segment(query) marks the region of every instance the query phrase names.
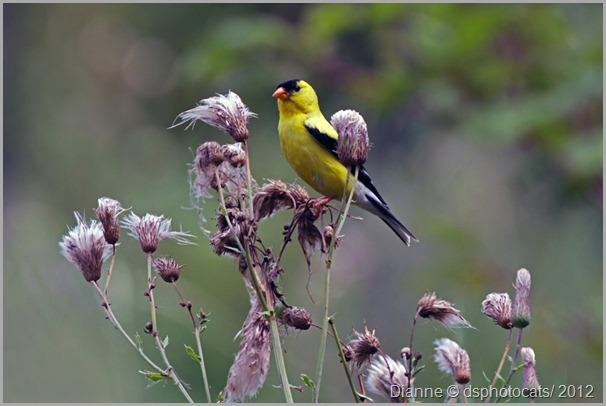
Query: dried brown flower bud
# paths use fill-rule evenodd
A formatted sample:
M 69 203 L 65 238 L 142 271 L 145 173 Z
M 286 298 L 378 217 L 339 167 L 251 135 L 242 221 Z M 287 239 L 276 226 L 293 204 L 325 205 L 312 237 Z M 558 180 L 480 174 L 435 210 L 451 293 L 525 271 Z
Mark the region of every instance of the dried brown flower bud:
M 511 301 L 509 295 L 506 293 L 490 293 L 482 303 L 482 313 L 491 319 L 500 326 L 505 329 L 512 329 L 511 314 Z
M 235 168 L 239 168 L 243 167 L 246 163 L 246 153 L 242 148 L 241 144 L 226 144 L 221 146 L 221 150 L 226 160 L 231 166 Z
M 433 342 L 436 344 L 434 359 L 438 365 L 439 369 L 443 372 L 453 375 L 456 383 L 464 385 L 470 381 L 471 376 L 470 369 L 469 357 L 466 351 L 459 346 L 456 342 L 446 338 L 442 338 Z
M 337 152 L 340 160 L 345 166 L 353 166 L 365 164 L 368 154 L 368 131 L 365 121 L 359 113 L 353 110 L 343 110 L 334 114 L 331 118 L 331 123 L 337 132 L 338 136 Z
M 125 211 L 117 200 L 106 197 L 98 198 L 98 207 L 95 211 L 99 220 L 103 227 L 105 238 L 108 244 L 115 245 L 119 239 L 119 225 L 118 216 Z
M 373 329 L 371 333 L 365 325 L 365 329 L 364 333 L 359 332 L 354 329 L 354 333 L 356 334 L 357 338 L 353 340 L 349 343 L 354 355 L 354 359 L 358 367 L 359 367 L 365 362 L 369 361 L 374 354 L 376 354 L 380 347 L 380 341 L 375 335 L 375 329 Z
M 180 271 L 183 265 L 180 265 L 175 261 L 173 257 L 160 257 L 153 260 L 152 264 L 161 278 L 168 283 L 176 282 L 180 275 Z
M 268 218 L 281 211 L 288 208 L 293 208 L 301 204 L 307 203 L 309 196 L 303 187 L 297 184 L 289 185 L 280 180 L 269 180 L 269 182 L 263 185 L 257 192 L 254 198 L 253 205 L 255 209 L 255 219 L 258 221 Z
M 61 254 L 70 262 L 80 269 L 83 276 L 87 282 L 91 282 L 99 280 L 101 276 L 102 264 L 111 254 L 113 247 L 106 242 L 101 224 L 99 222 L 92 220 L 87 224 L 83 217 L 78 213 L 74 213 L 78 224 L 65 235 L 59 245 L 61 250 Z
M 207 171 L 210 167 L 211 171 L 217 166 L 224 162 L 225 158 L 221 149 L 221 145 L 214 141 L 210 141 L 202 144 L 197 148 L 196 155 L 196 164 L 198 168 L 202 171 Z
M 350 345 L 346 345 L 348 344 L 342 346 L 343 351 L 346 362 L 350 362 L 353 359 L 354 355 L 353 350 Z
M 241 211 L 236 208 L 227 208 L 227 218 L 219 208 L 217 211 L 217 225 L 218 231 L 213 234 L 210 239 L 211 247 L 216 254 L 221 256 L 223 255 L 237 258 L 240 254 L 238 244 L 234 235 L 228 224 L 228 219 L 234 229 L 241 244 L 244 244 L 244 238 L 248 233 L 251 223 L 246 213 Z
M 287 307 L 284 311 L 281 317 L 282 322 L 286 325 L 293 327 L 300 330 L 308 330 L 312 323 L 312 318 L 310 313 L 305 309 L 301 307 Z
M 460 313 L 450 302 L 438 298 L 434 292 L 432 293 L 426 292 L 420 299 L 417 304 L 417 313 L 420 317 L 425 318 L 433 319 L 441 323 L 448 328 L 464 327 L 469 328 L 472 326 L 460 315 Z
M 181 121 L 169 128 L 178 126 L 184 123 L 189 122 L 186 128 L 194 127 L 196 122 L 201 121 L 217 128 L 227 133 L 237 142 L 245 141 L 249 136 L 247 125 L 249 117 L 254 117 L 257 115 L 249 110 L 237 94 L 230 91 L 227 95 L 219 95 L 201 100 L 197 106 L 178 115 Z
M 173 239 L 180 244 L 194 244 L 187 238 L 194 237 L 190 234 L 182 231 L 170 231 L 171 219 L 164 219 L 163 215 L 159 216 L 148 214 L 141 218 L 132 212 L 127 218 L 122 220 L 122 226 L 130 230 L 129 235 L 139 240 L 143 251 L 150 254 L 156 251 L 159 241 L 166 239 Z
M 409 383 L 405 364 L 394 360 L 388 356 L 383 357 L 379 356 L 372 360 L 368 369 L 368 374 L 366 380 L 366 384 L 369 391 L 386 397 L 392 402 L 401 402 L 400 397 L 394 397 L 392 390 L 393 386 L 398 386 L 399 388 L 408 387 Z
M 531 284 L 531 276 L 528 270 L 524 268 L 517 271 L 516 281 L 514 285 L 515 289 L 515 295 L 512 307 L 512 326 L 518 328 L 523 328 L 529 325 L 531 318 L 530 300 L 529 296 Z
M 409 347 L 403 347 L 400 352 L 400 356 L 403 361 L 409 360 L 411 356 L 411 351 Z

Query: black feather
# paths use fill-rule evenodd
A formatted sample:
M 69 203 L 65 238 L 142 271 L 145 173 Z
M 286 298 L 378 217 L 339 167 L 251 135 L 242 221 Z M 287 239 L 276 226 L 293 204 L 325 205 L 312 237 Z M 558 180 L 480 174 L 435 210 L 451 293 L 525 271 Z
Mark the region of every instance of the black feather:
M 319 144 L 329 151 L 339 160 L 338 152 L 337 151 L 338 141 L 324 133 L 316 128 L 305 125 L 305 126 L 308 131 Z M 358 176 L 358 180 L 373 193 L 379 199 L 381 203 L 387 207 L 386 203 L 374 185 L 367 170 L 361 165 Z M 352 167 L 349 171 L 353 174 L 354 171 Z

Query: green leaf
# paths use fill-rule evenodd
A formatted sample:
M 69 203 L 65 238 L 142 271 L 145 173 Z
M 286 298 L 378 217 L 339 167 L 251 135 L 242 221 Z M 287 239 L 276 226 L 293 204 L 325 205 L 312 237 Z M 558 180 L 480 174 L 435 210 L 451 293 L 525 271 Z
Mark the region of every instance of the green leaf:
M 138 371 L 142 374 L 149 380 L 153 382 L 156 382 L 164 380 L 171 380 L 170 376 L 167 375 L 163 373 L 147 371 Z
M 300 374 L 301 378 L 304 382 L 306 386 L 312 389 L 315 388 L 315 383 L 305 374 Z
M 275 313 L 272 309 L 266 311 L 260 312 L 260 315 L 265 316 L 267 318 L 271 318 Z
M 142 340 L 138 332 L 136 332 L 135 337 L 135 342 L 138 349 L 141 349 L 142 347 Z
M 412 376 L 415 377 L 418 373 L 424 369 L 425 369 L 425 365 L 421 365 L 421 366 L 415 369 Z
M 217 401 L 220 403 L 223 403 L 225 399 L 223 392 L 223 390 L 221 390 L 217 397 Z
M 365 401 L 374 402 L 373 399 L 358 392 L 357 393 L 357 394 L 360 399 L 360 400 Z
M 199 363 L 200 361 L 201 363 L 201 357 L 195 352 L 193 348 L 187 345 L 184 345 L 186 350 L 186 353 L 194 360 Z
M 169 338 L 167 335 L 164 340 L 163 339 L 162 344 L 163 348 L 167 348 L 167 347 L 169 343 Z

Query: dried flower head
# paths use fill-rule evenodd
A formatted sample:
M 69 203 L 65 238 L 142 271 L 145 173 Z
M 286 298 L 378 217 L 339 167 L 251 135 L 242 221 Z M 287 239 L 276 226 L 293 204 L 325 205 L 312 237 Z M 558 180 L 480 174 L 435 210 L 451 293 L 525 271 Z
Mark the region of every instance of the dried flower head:
M 135 214 L 130 212 L 130 215 L 122 221 L 122 226 L 128 229 L 131 236 L 139 240 L 141 244 L 142 250 L 146 253 L 150 254 L 156 251 L 159 241 L 167 238 L 176 240 L 180 244 L 194 244 L 187 239 L 194 236 L 184 231 L 170 231 L 171 219 L 164 219 L 163 215 L 158 216 L 150 214 L 146 214 L 142 219 Z
M 295 207 L 296 201 L 292 195 L 289 187 L 282 180 L 269 180 L 269 182 L 263 185 L 258 191 L 254 198 L 253 204 L 255 211 L 255 220 L 259 221 L 270 217 L 284 209 Z
M 221 151 L 225 158 L 233 168 L 240 168 L 245 166 L 246 162 L 246 154 L 240 143 L 234 144 L 225 144 L 221 146 Z
M 318 250 L 323 250 L 323 237 L 319 230 L 314 223 L 316 219 L 314 213 L 310 210 L 306 209 L 300 213 L 300 218 L 297 226 L 298 234 L 298 239 L 306 259 L 308 266 L 310 265 L 310 257 Z
M 369 391 L 389 398 L 391 402 L 401 402 L 400 396 L 394 396 L 392 389 L 392 385 L 396 385 L 400 388 L 409 387 L 409 381 L 407 375 L 407 371 L 404 363 L 396 361 L 388 356 L 378 356 L 372 360 L 368 369 L 368 374 L 366 380 L 366 384 Z
M 214 141 L 210 141 L 202 144 L 197 148 L 196 155 L 196 165 L 202 170 L 206 170 L 206 168 L 213 168 L 219 165 L 224 162 L 225 158 L 221 149 L 221 145 Z
M 262 308 L 255 296 L 255 298 L 241 331 L 237 334 L 242 337 L 238 352 L 230 369 L 226 386 L 224 390 L 225 401 L 229 403 L 234 402 L 242 402 L 247 398 L 255 395 L 266 379 L 269 370 L 271 349 L 269 325 L 267 320 L 262 314 Z
M 441 323 L 449 329 L 460 327 L 470 328 L 472 327 L 465 318 L 461 316 L 460 311 L 455 308 L 450 302 L 438 298 L 435 292 L 430 293 L 426 292 L 419 300 L 417 304 L 417 313 L 420 317 L 425 318 L 433 319 Z
M 102 264 L 111 254 L 112 250 L 112 246 L 107 243 L 104 237 L 102 225 L 93 219 L 87 224 L 81 215 L 76 211 L 75 216 L 78 224 L 65 235 L 59 245 L 61 250 L 61 254 L 70 262 L 80 269 L 84 278 L 87 282 L 91 282 L 99 280 L 101 276 Z
M 358 338 L 350 341 L 349 345 L 353 352 L 353 357 L 358 367 L 371 359 L 373 355 L 377 353 L 380 347 L 380 342 L 375 333 L 376 330 L 374 328 L 371 333 L 368 329 L 366 325 L 363 333 L 359 332 L 354 329 L 354 332 Z
M 368 154 L 368 147 L 369 143 L 367 126 L 364 120 L 360 114 L 353 110 L 343 110 L 334 114 L 331 118 L 331 123 L 337 132 L 338 136 L 337 152 L 340 160 L 345 166 L 353 166 L 365 164 Z
M 456 342 L 446 338 L 442 338 L 433 342 L 436 345 L 434 359 L 441 371 L 453 375 L 456 383 L 464 385 L 467 384 L 471 378 L 469 357 L 466 351 L 459 346 Z
M 353 350 L 350 345 L 346 344 L 345 343 L 342 347 L 343 349 L 344 355 L 346 362 L 350 362 L 353 359 L 354 355 Z
M 287 307 L 284 311 L 281 317 L 281 320 L 285 325 L 293 327 L 300 330 L 308 330 L 312 324 L 312 318 L 310 313 L 305 309 L 301 307 Z
M 482 313 L 504 329 L 512 329 L 511 314 L 511 299 L 507 293 L 494 293 L 494 292 L 487 295 L 485 300 L 482 303 Z
M 103 227 L 104 235 L 108 244 L 115 245 L 119 239 L 119 225 L 118 216 L 125 211 L 117 200 L 106 197 L 98 198 L 98 208 L 94 210 Z
M 536 373 L 536 367 L 535 354 L 532 348 L 528 347 L 522 347 L 521 350 L 521 358 L 525 365 L 523 372 L 523 384 L 524 388 L 535 389 L 540 387 L 540 385 Z
M 528 270 L 523 268 L 518 270 L 514 286 L 515 288 L 515 295 L 512 307 L 512 326 L 518 328 L 523 328 L 529 325 L 531 318 L 530 300 L 529 296 L 531 284 L 531 276 Z
M 183 266 L 178 264 L 173 257 L 166 257 L 162 256 L 153 260 L 152 263 L 158 274 L 165 282 L 169 283 L 176 282 L 180 275 L 180 271 Z
M 234 207 L 227 209 L 227 217 L 222 211 L 220 206 L 217 211 L 217 226 L 218 230 L 210 238 L 211 247 L 216 254 L 221 256 L 224 255 L 236 258 L 241 254 L 234 234 L 229 226 L 231 224 L 241 244 L 245 243 L 245 237 L 248 233 L 251 226 L 251 223 L 247 213 Z
M 250 111 L 237 94 L 230 91 L 227 95 L 219 95 L 201 100 L 196 107 L 179 114 L 181 121 L 169 128 L 172 128 L 188 122 L 186 129 L 195 126 L 196 122 L 201 121 L 217 128 L 227 133 L 237 142 L 245 141 L 249 136 L 247 124 L 250 117 L 256 117 L 256 114 Z
M 400 357 L 403 362 L 405 362 L 410 359 L 411 355 L 411 351 L 409 347 L 405 347 L 401 349 L 400 353 Z

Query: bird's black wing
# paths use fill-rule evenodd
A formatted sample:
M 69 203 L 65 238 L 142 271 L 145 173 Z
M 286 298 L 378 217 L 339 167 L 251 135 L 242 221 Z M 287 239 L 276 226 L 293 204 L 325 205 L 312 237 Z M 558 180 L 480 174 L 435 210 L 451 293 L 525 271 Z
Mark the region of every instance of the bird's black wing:
M 333 154 L 338 160 L 339 158 L 337 150 L 338 141 L 318 129 L 305 124 L 305 127 L 317 142 Z M 358 176 L 358 180 L 365 186 L 387 207 L 386 203 L 374 185 L 366 169 L 361 165 Z M 353 168 L 351 168 L 351 172 L 353 173 Z

